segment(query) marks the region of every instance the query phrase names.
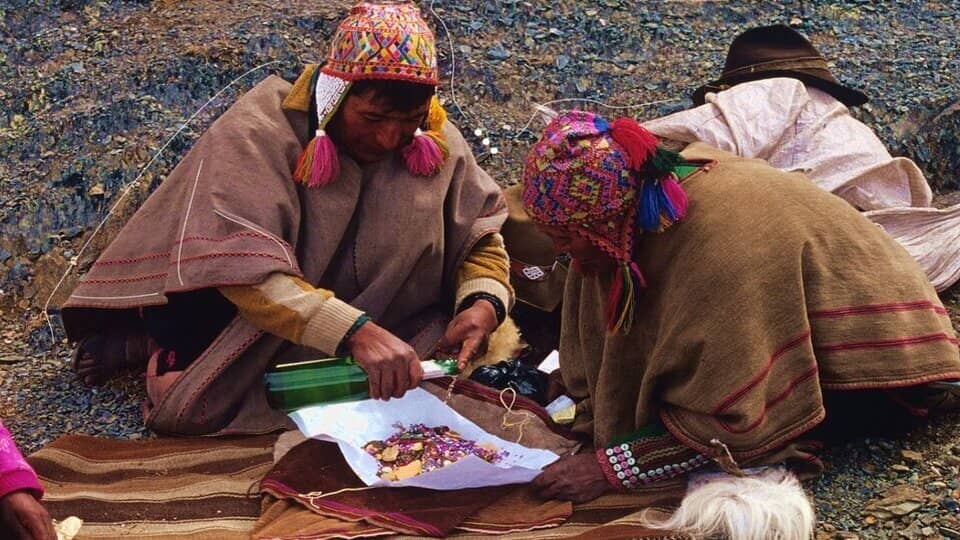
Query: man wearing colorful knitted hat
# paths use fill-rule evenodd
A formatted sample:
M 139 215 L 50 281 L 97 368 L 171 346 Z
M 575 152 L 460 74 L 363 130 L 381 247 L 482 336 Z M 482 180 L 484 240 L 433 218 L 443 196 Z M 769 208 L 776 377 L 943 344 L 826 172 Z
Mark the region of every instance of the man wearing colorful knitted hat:
M 895 242 L 840 199 L 817 188 L 798 174 L 782 172 L 759 160 L 741 158 L 695 142 L 678 155 L 661 147 L 655 137 L 629 118 L 609 122 L 594 114 L 574 111 L 555 117 L 525 159 L 523 207 L 561 251 L 569 252 L 574 262 L 564 293 L 560 367 L 567 393 L 578 403 L 574 429 L 593 441 L 596 452 L 564 458 L 547 468 L 534 483 L 544 496 L 584 501 L 611 490 L 641 490 L 697 470 L 724 456 L 727 468 L 786 462 L 806 473 L 818 473 L 822 465 L 813 453 L 814 428 L 826 418 L 824 402 L 835 395 L 853 396 L 852 403 L 889 395 L 906 402 L 924 397 L 927 383 L 960 378 L 960 356 L 949 316 L 917 263 Z
M 359 3 L 336 30 L 325 65 L 308 67 L 292 86 L 274 76 L 257 85 L 217 121 L 136 214 L 76 287 L 62 310 L 69 337 L 81 341 L 74 366 L 89 383 L 104 380 L 122 367 L 141 365 L 149 353 L 148 390 L 153 406 L 146 423 L 157 431 L 186 434 L 267 432 L 289 424 L 284 416 L 266 405 L 262 373 L 272 364 L 349 354 L 367 372 L 373 398 L 399 397 L 420 382 L 420 360 L 439 347 L 464 364 L 478 356 L 512 304 L 507 258 L 498 231 L 507 214 L 498 186 L 478 167 L 464 139 L 447 118 L 435 96 L 438 77 L 434 36 L 413 3 Z

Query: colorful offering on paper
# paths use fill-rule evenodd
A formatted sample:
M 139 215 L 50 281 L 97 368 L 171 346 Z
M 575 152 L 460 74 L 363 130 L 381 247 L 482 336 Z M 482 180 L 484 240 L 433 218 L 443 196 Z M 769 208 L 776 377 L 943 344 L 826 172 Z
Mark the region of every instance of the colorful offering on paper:
M 407 426 L 396 424 L 397 432 L 386 439 L 370 441 L 364 445 L 364 450 L 378 460 L 380 478 L 389 481 L 399 481 L 447 466 L 469 455 L 474 455 L 490 463 L 496 463 L 506 455 L 506 451 L 498 451 L 494 445 L 464 439 L 455 431 L 446 426 L 429 427 L 422 424 L 414 424 Z

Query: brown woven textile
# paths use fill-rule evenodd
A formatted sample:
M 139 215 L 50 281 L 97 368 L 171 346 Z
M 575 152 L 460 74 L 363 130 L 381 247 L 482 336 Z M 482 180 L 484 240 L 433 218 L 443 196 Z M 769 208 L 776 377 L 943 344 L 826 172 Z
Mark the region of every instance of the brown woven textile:
M 334 443 L 309 440 L 291 449 L 264 479 L 261 488 L 267 495 L 263 514 L 255 529 L 254 538 L 357 538 L 399 533 L 432 536 L 490 534 L 504 535 L 522 531 L 523 537 L 563 537 L 594 532 L 597 527 L 609 527 L 632 537 L 645 538 L 647 531 L 636 520 L 612 523 L 650 505 L 678 501 L 684 490 L 683 482 L 661 483 L 637 495 L 612 495 L 574 509 L 570 503 L 537 499 L 526 484 L 441 492 L 414 488 L 382 488 L 325 495 L 346 488 L 362 488 L 363 484 L 350 469 Z M 521 431 L 514 424 L 527 414 L 519 444 L 531 447 L 546 448 L 561 454 L 568 454 L 581 446 L 563 428 L 551 422 L 542 407 L 527 399 L 518 399 L 506 427 L 502 422 L 505 410 L 496 391 L 468 380 L 457 382 L 449 404 L 486 430 L 500 437 L 516 441 Z M 425 387 L 440 398 L 445 396 L 448 384 L 441 380 L 431 382 Z M 558 528 L 563 532 L 548 535 L 544 530 Z M 661 531 L 653 537 L 665 536 Z
M 64 436 L 30 456 L 28 460 L 35 469 L 46 491 L 44 505 L 55 520 L 75 515 L 85 521 L 78 538 L 106 538 L 129 537 L 169 540 L 204 538 L 247 538 L 260 512 L 260 500 L 255 486 L 272 465 L 272 449 L 276 436 L 264 436 L 234 439 L 158 439 L 131 441 L 82 436 Z
M 441 337 L 452 303 L 456 271 L 478 238 L 498 230 L 507 212 L 498 186 L 477 166 L 463 137 L 449 122 L 443 129 L 451 154 L 438 175 L 426 179 L 408 174 L 399 157 L 361 167 L 341 153 L 342 177 L 322 188 L 307 188 L 293 183 L 291 173 L 306 138 L 306 113 L 281 108 L 291 85 L 274 76 L 257 85 L 215 122 L 173 172 L 138 211 L 77 286 L 63 308 L 64 323 L 72 340 L 111 326 L 111 318 L 135 316 L 135 308 L 166 303 L 168 294 L 206 288 L 260 283 L 273 271 L 299 276 L 314 285 L 335 291 L 339 298 L 368 313 L 375 321 L 409 342 L 424 356 Z M 318 351 L 266 336 L 238 316 L 190 366 L 146 419 L 149 426 L 162 433 L 209 434 L 265 433 L 291 425 L 285 416 L 267 407 L 261 374 L 271 361 L 293 361 L 319 355 Z
M 636 306 L 637 319 L 628 335 L 607 335 L 603 313 L 607 287 L 601 278 L 572 274 L 565 289 L 561 368 L 566 386 L 580 402 L 575 429 L 593 437 L 598 446 L 630 434 L 659 417 L 676 437 L 698 452 L 717 455 L 709 441 L 715 437 L 727 444 L 741 463 L 761 462 L 824 419 L 821 389 L 892 388 L 960 377 L 960 358 L 952 325 L 936 294 L 919 267 L 903 249 L 843 201 L 820 190 L 798 175 L 779 172 L 761 161 L 740 158 L 697 143 L 682 152 L 687 159 L 708 163 L 703 170 L 687 177 L 682 183 L 691 200 L 687 219 L 660 234 L 646 234 L 639 238 L 635 251 L 648 283 Z M 816 460 L 810 453 L 794 445 L 788 453 L 778 452 L 776 459 Z
M 574 512 L 562 525 L 530 530 L 509 521 L 510 517 L 519 515 L 521 521 L 525 521 L 521 512 L 537 511 L 524 505 L 529 501 L 522 500 L 523 493 L 519 490 L 472 515 L 446 537 L 461 539 L 486 539 L 493 538 L 545 540 L 560 539 L 607 540 L 621 539 L 666 540 L 686 540 L 689 536 L 671 531 L 655 530 L 644 526 L 640 515 L 645 510 L 650 511 L 652 517 L 663 517 L 668 506 L 677 503 L 681 490 L 659 495 L 611 495 L 574 507 Z M 277 499 L 268 495 L 264 500 L 263 513 L 255 528 L 252 539 L 311 540 L 367 538 L 386 536 L 394 539 L 424 538 L 420 536 L 399 535 L 389 529 L 375 526 L 362 521 L 350 521 L 319 515 L 293 500 Z
M 352 521 L 360 521 L 403 533 L 436 536 L 447 535 L 470 515 L 517 490 L 517 486 L 502 486 L 443 492 L 418 488 L 386 488 L 346 492 L 327 497 L 323 495 L 347 488 L 361 488 L 365 486 L 353 473 L 336 444 L 317 440 L 309 440 L 294 448 L 271 470 L 261 485 L 263 490 L 278 498 L 295 499 L 308 508 L 322 515 Z M 557 503 L 520 504 L 508 512 L 523 529 L 561 523 L 570 513 L 569 505 Z

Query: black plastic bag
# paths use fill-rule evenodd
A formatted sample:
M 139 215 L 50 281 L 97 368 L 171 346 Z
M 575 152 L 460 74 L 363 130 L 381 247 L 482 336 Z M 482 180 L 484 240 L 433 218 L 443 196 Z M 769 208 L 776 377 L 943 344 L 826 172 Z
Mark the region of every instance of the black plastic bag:
M 470 379 L 490 387 L 500 390 L 511 386 L 518 394 L 531 399 L 542 405 L 546 405 L 547 393 L 549 384 L 548 375 L 531 366 L 526 365 L 515 359 L 502 361 L 498 363 L 479 367 L 470 375 Z

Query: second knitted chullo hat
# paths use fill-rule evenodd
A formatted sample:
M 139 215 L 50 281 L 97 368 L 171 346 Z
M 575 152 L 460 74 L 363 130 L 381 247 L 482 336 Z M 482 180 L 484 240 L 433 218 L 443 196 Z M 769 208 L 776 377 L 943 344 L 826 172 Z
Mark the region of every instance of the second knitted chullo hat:
M 559 227 L 585 238 L 616 261 L 618 270 L 613 280 L 607 302 L 607 323 L 610 330 L 628 332 L 632 322 L 635 299 L 646 285 L 642 272 L 633 259 L 634 236 L 646 232 L 659 232 L 685 216 L 688 200 L 673 170 L 682 161 L 679 155 L 658 145 L 657 138 L 631 118 L 622 118 L 609 122 L 591 112 L 569 111 L 553 119 L 525 158 L 523 204 L 533 220 L 544 225 Z

